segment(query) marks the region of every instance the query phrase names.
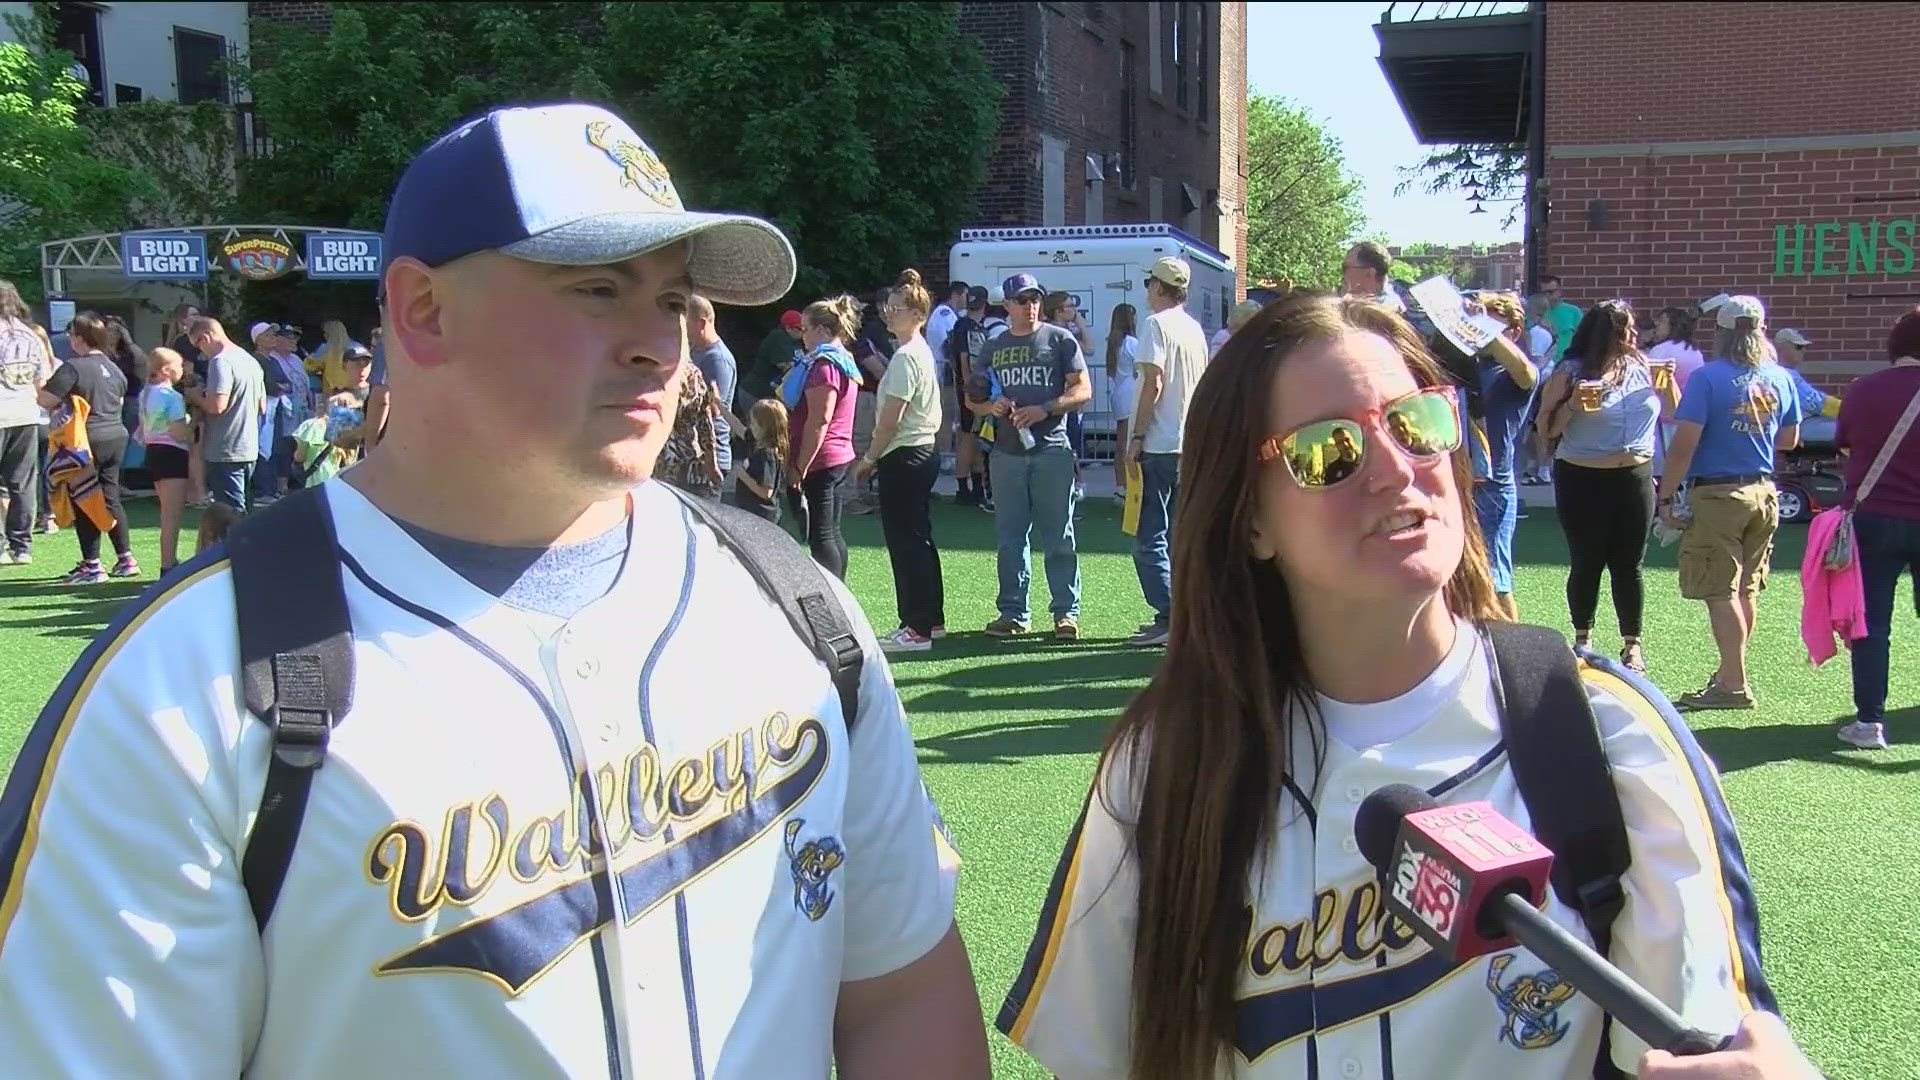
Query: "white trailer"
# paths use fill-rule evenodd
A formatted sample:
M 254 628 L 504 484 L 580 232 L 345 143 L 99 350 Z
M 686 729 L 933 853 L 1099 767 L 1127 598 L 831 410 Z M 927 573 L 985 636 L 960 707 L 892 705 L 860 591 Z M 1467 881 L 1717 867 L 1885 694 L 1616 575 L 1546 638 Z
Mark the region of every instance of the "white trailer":
M 1139 321 L 1149 315 L 1143 287 L 1149 267 L 1162 256 L 1177 256 L 1187 261 L 1193 271 L 1187 308 L 1211 336 L 1224 322 L 1236 298 L 1234 269 L 1229 258 L 1206 243 L 1166 224 L 967 228 L 950 252 L 949 279 L 993 289 L 1008 276 L 1020 272 L 1033 273 L 1046 290 L 1072 293 L 1094 336 L 1094 355 L 1087 357 L 1094 397 L 1085 414 L 1089 457 L 1110 457 L 1115 426 L 1104 363 L 1106 338 L 1114 305 L 1132 303 Z

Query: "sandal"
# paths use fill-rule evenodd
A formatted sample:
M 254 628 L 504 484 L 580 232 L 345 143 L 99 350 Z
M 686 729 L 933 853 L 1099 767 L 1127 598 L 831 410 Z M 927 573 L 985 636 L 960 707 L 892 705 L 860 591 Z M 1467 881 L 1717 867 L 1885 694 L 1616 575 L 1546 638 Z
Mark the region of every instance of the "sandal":
M 1620 656 L 1620 661 L 1624 667 L 1638 674 L 1646 674 L 1648 669 L 1646 665 L 1642 646 L 1636 642 L 1624 647 Z

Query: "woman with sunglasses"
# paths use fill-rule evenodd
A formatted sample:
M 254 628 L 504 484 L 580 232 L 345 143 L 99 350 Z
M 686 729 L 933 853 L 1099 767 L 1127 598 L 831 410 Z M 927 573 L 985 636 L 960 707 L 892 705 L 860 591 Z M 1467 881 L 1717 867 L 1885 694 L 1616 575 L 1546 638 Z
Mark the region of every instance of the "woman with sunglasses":
M 1436 956 L 1396 921 L 1384 923 L 1376 874 L 1357 851 L 1354 818 L 1366 794 L 1386 784 L 1413 783 L 1447 804 L 1485 799 L 1524 828 L 1530 820 L 1505 755 L 1483 624 L 1500 619 L 1474 520 L 1460 411 L 1434 360 L 1402 318 L 1363 301 L 1297 297 L 1271 305 L 1230 340 L 1198 385 L 1184 451 L 1170 639 L 1166 660 L 1111 734 L 1081 819 L 1066 843 L 1027 962 L 1000 1015 L 1001 1028 L 1061 1078 L 1294 1080 L 1307 1076 L 1590 1077 L 1600 1059 L 1631 1072 L 1646 1049 L 1616 1026 L 1603 1053 L 1604 1018 L 1590 1001 L 1563 993 L 1531 1000 L 1521 1034 L 1511 993 L 1556 986 L 1557 978 L 1524 947 L 1456 965 Z M 1702 1031 L 1732 1032 L 1752 999 L 1768 1008 L 1740 854 L 1707 760 L 1659 693 L 1604 659 L 1587 657 L 1581 674 L 1627 825 L 1631 861 L 1609 957 Z M 1550 892 L 1545 913 L 1577 935 L 1582 922 Z
M 1588 646 L 1595 619 L 1602 573 L 1608 576 L 1622 643 L 1621 662 L 1638 673 L 1647 670 L 1641 641 L 1644 607 L 1642 568 L 1654 511 L 1653 463 L 1657 423 L 1663 414 L 1671 415 L 1679 399 L 1673 379 L 1658 379 L 1638 347 L 1632 308 L 1623 300 L 1608 300 L 1592 307 L 1579 322 L 1568 350 L 1541 390 L 1540 430 L 1555 447 L 1553 471 L 1556 509 L 1571 557 L 1566 589 L 1576 648 Z

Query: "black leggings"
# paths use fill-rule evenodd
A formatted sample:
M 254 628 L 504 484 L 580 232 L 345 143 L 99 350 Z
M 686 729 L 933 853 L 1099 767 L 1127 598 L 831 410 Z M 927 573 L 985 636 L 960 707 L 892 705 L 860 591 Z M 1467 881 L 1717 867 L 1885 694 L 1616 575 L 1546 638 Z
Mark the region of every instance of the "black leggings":
M 107 510 L 115 521 L 109 535 L 117 556 L 126 556 L 130 551 L 126 518 L 122 506 L 120 474 L 128 442 L 124 431 L 117 436 L 102 437 L 90 431 L 87 438 Z M 101 532 L 80 506 L 75 505 L 74 510 L 74 525 L 83 561 L 94 561 L 99 558 Z
M 1611 592 L 1622 636 L 1636 638 L 1641 635 L 1644 604 L 1642 566 L 1654 512 L 1654 494 L 1650 464 L 1617 468 L 1588 468 L 1557 459 L 1552 466 L 1557 512 L 1570 552 L 1570 570 L 1566 587 L 1572 625 L 1578 635 L 1590 631 L 1594 623 L 1602 571 L 1610 574 Z
M 788 505 L 796 523 L 807 540 L 813 558 L 838 578 L 844 580 L 848 561 L 847 547 L 841 529 L 842 508 L 840 486 L 849 469 L 848 464 L 817 469 L 806 476 L 798 490 L 788 489 Z
M 922 636 L 930 635 L 933 627 L 945 625 L 943 577 L 939 552 L 932 533 L 930 498 L 940 470 L 940 455 L 932 444 L 894 449 L 879 460 L 876 471 L 880 517 L 895 579 L 897 608 L 901 623 Z

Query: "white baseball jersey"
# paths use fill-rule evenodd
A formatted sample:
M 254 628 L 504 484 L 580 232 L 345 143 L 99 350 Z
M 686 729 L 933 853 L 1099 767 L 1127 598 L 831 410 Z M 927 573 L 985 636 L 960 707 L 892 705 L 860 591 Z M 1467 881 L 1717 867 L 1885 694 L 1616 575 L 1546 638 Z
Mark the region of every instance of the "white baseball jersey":
M 518 609 L 469 584 L 340 479 L 328 483 L 355 635 L 356 697 L 317 776 L 286 884 L 264 936 L 256 932 L 238 871 L 266 775 L 269 729 L 243 711 L 231 581 L 224 560 L 211 561 L 135 603 L 80 659 L 29 736 L 0 807 L 0 1072 L 38 1077 L 826 1076 L 839 984 L 895 971 L 928 952 L 952 925 L 954 862 L 943 852 L 887 665 L 857 607 L 839 590 L 866 653 L 860 717 L 850 737 L 826 671 L 730 553 L 658 484 L 634 490 L 629 553 L 610 592 L 567 620 Z
M 1240 1077 L 1261 1080 L 1591 1077 L 1599 1053 L 1603 1015 L 1530 952 L 1520 946 L 1455 965 L 1395 919 L 1384 920 L 1375 873 L 1359 852 L 1352 829 L 1361 801 L 1384 784 L 1411 783 L 1432 792 L 1443 804 L 1484 800 L 1524 828 L 1531 822 L 1501 748 L 1492 678 L 1481 638 L 1463 623 L 1455 648 L 1428 682 L 1394 701 L 1358 707 L 1327 703 L 1329 726 L 1346 735 L 1379 724 L 1407 729 L 1389 742 L 1359 751 L 1332 737 L 1317 784 L 1283 799 L 1273 842 L 1251 878 L 1252 926 L 1239 979 L 1235 1047 Z M 1745 1012 L 1772 1004 L 1759 970 L 1753 899 L 1713 769 L 1665 701 L 1614 666 L 1596 661 L 1581 670 L 1614 774 L 1631 845 L 1625 908 L 1614 925 L 1611 960 L 1702 1031 L 1731 1033 Z M 1126 1077 L 1138 877 L 1127 830 L 1095 794 L 1070 836 L 1023 970 L 999 1018 L 1001 1029 L 1064 1080 Z M 1106 792 L 1125 817 L 1139 802 L 1127 768 L 1119 763 L 1102 774 Z M 1612 1060 L 1631 1075 L 1646 1047 L 1617 1024 L 1611 1027 Z M 1549 893 L 1545 912 L 1584 941 L 1589 939 L 1577 915 Z M 1303 736 L 1295 750 L 1295 761 L 1313 761 Z

